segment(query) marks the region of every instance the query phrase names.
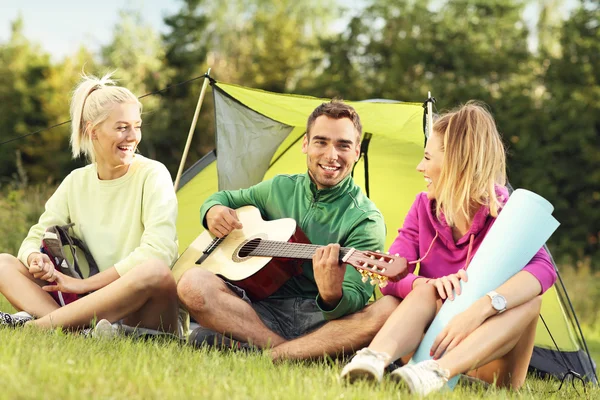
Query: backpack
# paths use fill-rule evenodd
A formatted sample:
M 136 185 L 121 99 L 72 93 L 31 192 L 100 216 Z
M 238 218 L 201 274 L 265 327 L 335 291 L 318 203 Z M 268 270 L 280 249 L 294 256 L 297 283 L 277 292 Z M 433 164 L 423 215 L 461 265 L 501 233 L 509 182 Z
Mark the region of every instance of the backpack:
M 75 225 L 72 223 L 67 225 L 61 226 L 57 225 L 48 227 L 45 232 L 41 242 L 41 252 L 47 254 L 52 261 L 56 269 L 63 274 L 79 279 L 83 279 L 83 275 L 81 271 L 81 265 L 76 254 L 78 248 L 85 255 L 89 268 L 89 278 L 99 272 L 98 267 L 89 250 L 83 241 L 69 234 L 69 230 Z M 65 249 L 70 254 L 70 258 L 65 257 Z

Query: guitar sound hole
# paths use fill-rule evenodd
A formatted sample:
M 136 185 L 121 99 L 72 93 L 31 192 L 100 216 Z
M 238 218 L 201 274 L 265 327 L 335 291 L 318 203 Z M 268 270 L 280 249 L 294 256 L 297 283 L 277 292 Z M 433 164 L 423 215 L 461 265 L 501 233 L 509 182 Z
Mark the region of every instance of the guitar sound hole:
M 256 238 L 249 241 L 241 247 L 237 255 L 241 258 L 249 257 L 253 251 L 257 248 L 259 244 L 262 239 L 260 238 Z

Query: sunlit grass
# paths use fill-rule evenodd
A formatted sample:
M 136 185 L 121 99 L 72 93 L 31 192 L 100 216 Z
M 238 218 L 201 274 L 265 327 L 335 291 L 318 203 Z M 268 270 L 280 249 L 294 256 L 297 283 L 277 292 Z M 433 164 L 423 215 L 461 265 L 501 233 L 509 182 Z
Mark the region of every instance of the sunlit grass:
M 122 398 L 133 399 L 159 398 L 240 399 L 359 399 L 408 398 L 409 392 L 386 379 L 382 385 L 361 383 L 349 386 L 337 381 L 344 362 L 327 360 L 318 362 L 286 362 L 274 365 L 267 356 L 257 353 L 241 353 L 200 350 L 173 342 L 157 341 L 136 341 L 126 338 L 111 340 L 100 340 L 57 331 L 49 332 L 39 331 L 33 328 L 0 328 L 0 375 L 3 383 L 0 398 L 50 398 L 73 399 L 87 398 L 110 399 Z M 530 378 L 522 389 L 517 392 L 483 387 L 458 387 L 452 392 L 443 392 L 427 398 L 436 399 L 557 399 L 577 398 L 578 394 L 569 384 L 555 394 L 559 384 L 556 380 L 546 381 Z M 596 360 L 600 355 L 600 330 L 589 332 L 588 344 L 594 349 Z M 600 389 L 588 387 L 588 398 L 600 397 Z M 13 311 L 5 299 L 0 298 L 0 310 Z
M 364 383 L 346 385 L 337 381 L 342 362 L 326 361 L 306 363 L 285 362 L 275 365 L 265 355 L 199 350 L 172 342 L 146 341 L 133 341 L 129 339 L 101 340 L 56 332 L 41 332 L 29 327 L 28 329 L 0 329 L 0 375 L 3 379 L 1 398 L 54 398 L 69 399 L 92 398 L 106 399 L 113 398 L 142 399 L 150 398 L 249 399 L 345 399 L 388 398 L 395 399 L 408 397 L 408 392 L 387 380 L 381 385 Z M 452 393 L 445 392 L 431 396 L 432 399 L 454 399 L 484 398 L 494 399 L 519 398 L 536 399 L 573 398 L 578 395 L 569 385 L 558 393 L 553 393 L 558 387 L 558 382 L 529 379 L 524 388 L 517 392 L 494 389 L 459 387 Z M 596 387 L 589 395 L 600 396 L 600 392 Z

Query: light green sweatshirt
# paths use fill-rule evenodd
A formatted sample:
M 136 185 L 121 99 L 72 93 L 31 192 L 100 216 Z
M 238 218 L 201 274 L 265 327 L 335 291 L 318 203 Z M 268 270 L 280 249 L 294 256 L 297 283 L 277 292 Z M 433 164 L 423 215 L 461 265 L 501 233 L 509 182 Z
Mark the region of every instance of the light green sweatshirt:
M 114 266 L 121 277 L 138 264 L 150 259 L 161 259 L 171 267 L 178 255 L 176 230 L 177 202 L 170 174 L 163 164 L 137 154 L 127 173 L 122 177 L 112 180 L 99 180 L 95 163 L 73 171 L 66 177 L 48 201 L 38 223 L 31 228 L 18 253 L 18 257 L 26 266 L 28 256 L 33 252 L 39 252 L 42 236 L 48 226 L 75 223 L 73 230 L 75 236 L 85 242 L 101 272 Z

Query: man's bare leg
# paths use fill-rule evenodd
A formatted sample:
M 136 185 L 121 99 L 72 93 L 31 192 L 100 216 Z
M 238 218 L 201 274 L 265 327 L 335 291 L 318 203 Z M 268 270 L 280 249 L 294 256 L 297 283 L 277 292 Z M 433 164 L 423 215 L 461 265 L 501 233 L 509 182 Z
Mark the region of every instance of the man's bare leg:
M 114 322 L 127 317 L 126 323 L 136 326 L 153 329 L 157 329 L 172 333 L 178 334 L 178 306 L 176 290 L 176 285 L 170 270 L 164 262 L 156 260 L 152 260 L 140 264 L 123 276 L 106 286 L 74 302 L 55 310 L 41 318 L 27 323 L 39 327 L 49 329 L 59 326 L 67 328 L 78 328 L 88 326 L 93 318 L 104 319 Z
M 40 287 L 47 284 L 47 282 L 36 279 L 31 275 L 26 267 L 15 257 L 9 254 L 0 254 L 0 291 L 17 310 L 25 311 L 36 317 L 41 317 L 59 308 L 58 304 L 54 300 L 50 295 Z
M 192 268 L 183 274 L 177 286 L 177 292 L 180 300 L 190 313 L 202 326 L 220 333 L 230 334 L 234 339 L 250 343 L 261 348 L 266 348 L 279 345 L 286 340 L 266 327 L 251 305 L 234 294 L 221 279 L 211 272 L 197 268 Z
M 401 301 L 393 296 L 386 296 L 362 310 L 342 318 L 327 323 L 320 328 L 304 336 L 277 345 L 271 351 L 271 356 L 274 361 L 285 359 L 307 359 L 321 357 L 325 355 L 336 356 L 344 353 L 348 354 L 367 345 L 372 339 Z

